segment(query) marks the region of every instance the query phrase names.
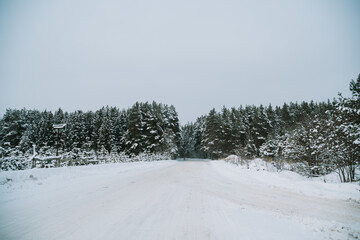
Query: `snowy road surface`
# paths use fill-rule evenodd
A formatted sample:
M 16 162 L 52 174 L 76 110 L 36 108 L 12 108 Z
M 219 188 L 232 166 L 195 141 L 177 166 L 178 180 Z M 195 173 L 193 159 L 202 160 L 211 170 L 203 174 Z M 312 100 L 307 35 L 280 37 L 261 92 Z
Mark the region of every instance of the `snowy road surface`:
M 23 171 L 0 173 L 0 239 L 77 239 L 233 239 L 357 239 L 360 235 L 360 208 L 359 199 L 348 200 L 314 194 L 250 179 L 248 173 L 222 161 L 162 161 L 146 163 L 131 163 L 52 169 L 34 169 Z

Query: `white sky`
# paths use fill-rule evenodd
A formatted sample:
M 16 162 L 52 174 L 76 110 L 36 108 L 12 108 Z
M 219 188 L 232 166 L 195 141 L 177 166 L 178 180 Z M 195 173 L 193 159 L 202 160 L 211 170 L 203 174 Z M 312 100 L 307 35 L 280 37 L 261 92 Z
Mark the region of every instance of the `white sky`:
M 212 107 L 219 109 L 224 105 L 228 107 L 250 104 L 281 105 L 285 102 L 309 100 L 324 101 L 337 96 L 338 91 L 349 96 L 348 85 L 351 79 L 356 79 L 360 71 L 360 1 L 356 0 L 280 0 L 276 1 L 262 0 L 233 0 L 134 1 L 44 0 L 23 1 L 0 0 L 0 116 L 9 108 L 20 108 L 56 110 L 60 107 L 65 111 L 84 110 L 96 110 L 105 105 L 127 108 L 137 101 L 155 101 L 174 105 L 178 111 L 181 122 L 194 121 L 198 116 L 208 113 Z

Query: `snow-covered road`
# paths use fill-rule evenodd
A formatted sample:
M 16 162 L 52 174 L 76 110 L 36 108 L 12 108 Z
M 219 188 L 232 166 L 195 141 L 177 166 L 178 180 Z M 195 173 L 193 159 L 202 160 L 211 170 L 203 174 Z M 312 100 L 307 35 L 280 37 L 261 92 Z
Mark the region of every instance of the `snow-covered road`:
M 111 164 L 107 165 L 56 169 L 36 169 L 0 174 L 0 239 L 176 239 L 332 239 L 348 239 L 360 237 L 360 204 L 356 201 L 322 197 L 294 191 L 288 188 L 264 183 L 260 181 L 247 181 L 246 177 L 234 174 L 238 169 L 223 162 L 205 161 L 163 161 L 148 163 Z

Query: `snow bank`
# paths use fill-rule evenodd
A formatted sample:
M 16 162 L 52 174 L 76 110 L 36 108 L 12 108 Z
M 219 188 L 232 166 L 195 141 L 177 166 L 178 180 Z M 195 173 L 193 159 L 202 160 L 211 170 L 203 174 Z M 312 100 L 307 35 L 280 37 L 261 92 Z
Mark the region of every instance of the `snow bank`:
M 165 161 L 144 162 L 114 163 L 71 167 L 51 168 L 37 168 L 24 170 L 6 171 L 0 172 L 0 194 L 7 192 L 13 192 L 14 190 L 31 191 L 43 185 L 43 187 L 48 186 L 55 187 L 64 186 L 66 182 L 72 183 L 83 182 L 87 182 L 91 184 L 102 179 L 107 179 L 103 177 L 106 175 L 110 176 L 112 175 L 129 173 L 139 171 L 139 170 L 144 171 L 163 166 L 168 166 L 175 163 L 177 161 L 169 160 L 163 160 Z
M 245 160 L 235 155 L 229 155 L 229 156 L 222 160 L 232 163 L 242 167 L 248 169 L 259 171 L 265 171 L 276 172 L 278 171 L 276 167 L 271 163 L 264 161 L 263 159 L 257 158 L 253 160 Z
M 235 181 L 241 181 L 250 182 L 255 184 L 266 185 L 270 187 L 275 187 L 284 188 L 294 192 L 321 197 L 341 199 L 352 201 L 360 201 L 360 187 L 359 183 L 334 183 L 335 179 L 334 174 L 319 178 L 309 178 L 290 171 L 286 171 L 276 172 L 268 163 L 261 159 L 257 159 L 248 162 L 248 167 L 245 165 L 241 165 L 237 166 L 233 164 L 229 164 L 228 158 L 226 161 L 218 160 L 220 161 L 212 161 L 211 163 L 217 171 L 223 175 L 225 175 Z M 331 181 L 326 181 L 326 179 L 333 180 Z M 234 160 L 234 157 L 230 158 Z

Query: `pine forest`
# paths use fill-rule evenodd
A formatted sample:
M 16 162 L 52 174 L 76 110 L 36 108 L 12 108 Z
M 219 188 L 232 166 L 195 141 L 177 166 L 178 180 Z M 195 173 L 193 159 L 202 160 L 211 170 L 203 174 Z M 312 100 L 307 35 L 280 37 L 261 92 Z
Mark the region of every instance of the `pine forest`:
M 281 106 L 257 106 L 251 105 L 229 108 L 223 107 L 219 112 L 212 108 L 207 115 L 198 117 L 196 121 L 180 126 L 178 115 L 174 106 L 154 102 L 136 103 L 130 108 L 121 110 L 116 107 L 104 107 L 94 112 L 87 111 L 64 112 L 61 108 L 54 112 L 23 109 L 8 109 L 0 121 L 0 162 L 2 170 L 19 170 L 33 167 L 33 158 L 43 159 L 56 154 L 57 145 L 62 165 L 82 165 L 92 163 L 97 163 L 185 158 L 199 158 L 222 159 L 234 154 L 241 159 L 263 158 L 281 170 L 286 162 L 291 164 L 293 170 L 308 176 L 320 176 L 336 170 L 342 182 L 355 181 L 355 169 L 360 165 L 360 76 L 350 82 L 351 97 L 340 96 L 325 102 L 316 102 L 286 103 Z M 51 167 L 54 163 L 50 161 L 41 161 L 36 167 Z M 62 123 L 67 125 L 59 131 L 59 145 L 57 131 L 52 125 Z

